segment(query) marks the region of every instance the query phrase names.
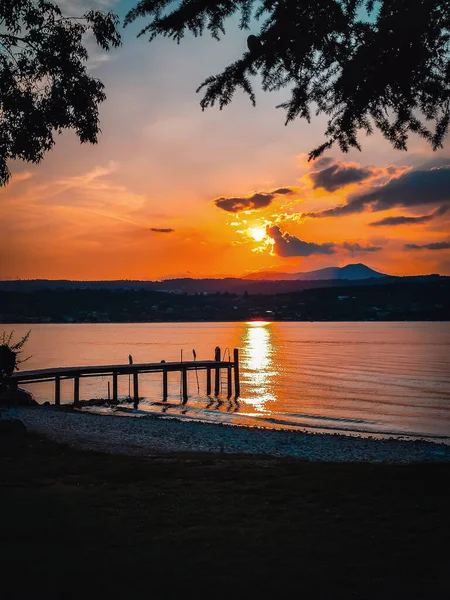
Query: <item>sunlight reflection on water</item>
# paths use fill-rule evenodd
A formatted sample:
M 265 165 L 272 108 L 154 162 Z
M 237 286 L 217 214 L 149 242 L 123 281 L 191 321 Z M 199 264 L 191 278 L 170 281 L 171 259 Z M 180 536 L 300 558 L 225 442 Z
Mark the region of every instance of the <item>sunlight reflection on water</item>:
M 242 366 L 243 380 L 252 391 L 251 396 L 247 396 L 246 401 L 257 409 L 262 412 L 268 412 L 266 405 L 268 401 L 275 401 L 276 399 L 273 388 L 273 356 L 274 350 L 272 338 L 273 334 L 269 323 L 262 321 L 248 322 L 243 336 L 242 359 Z

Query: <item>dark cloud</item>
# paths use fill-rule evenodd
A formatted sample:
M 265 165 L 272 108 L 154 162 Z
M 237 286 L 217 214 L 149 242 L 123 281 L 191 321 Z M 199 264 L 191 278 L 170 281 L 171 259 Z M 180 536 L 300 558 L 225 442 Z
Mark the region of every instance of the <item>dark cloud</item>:
M 356 253 L 369 253 L 376 252 L 382 250 L 382 246 L 375 246 L 371 245 L 363 246 L 358 243 L 343 242 L 343 248 L 347 250 L 353 254 Z
M 344 163 L 336 163 L 319 171 L 312 172 L 309 177 L 312 179 L 314 188 L 323 188 L 329 192 L 333 192 L 352 183 L 357 183 L 363 181 L 371 176 L 373 172 L 373 170 L 367 167 L 359 167 L 348 165 Z
M 166 234 L 173 233 L 175 230 L 171 228 L 150 228 L 151 231 L 157 233 L 164 233 Z
M 428 222 L 439 216 L 443 215 L 448 211 L 450 207 L 443 205 L 436 210 L 429 214 L 415 217 L 407 216 L 403 216 L 387 217 L 383 219 L 370 223 L 371 226 L 394 226 L 408 224 L 420 224 Z
M 283 257 L 298 256 L 306 257 L 317 254 L 335 254 L 334 244 L 330 243 L 320 244 L 306 242 L 281 230 L 276 224 L 274 226 L 266 228 L 267 235 L 271 237 L 274 241 L 274 246 L 276 254 Z
M 394 226 L 408 224 L 420 224 L 428 222 L 434 218 L 434 214 L 415 217 L 402 216 L 392 217 L 387 217 L 383 219 L 370 223 L 371 226 Z
M 314 213 L 307 213 L 306 216 L 315 217 L 329 217 L 344 216 L 359 213 L 369 209 L 374 212 L 390 209 L 394 207 L 413 207 L 431 204 L 444 204 L 446 208 L 450 207 L 450 166 L 428 170 L 422 170 L 410 171 L 391 181 L 368 192 L 351 198 L 346 204 Z
M 263 193 L 257 193 L 250 197 L 243 197 L 227 198 L 223 197 L 215 199 L 214 202 L 217 207 L 229 212 L 235 213 L 247 210 L 255 210 L 269 206 L 275 197 L 275 194 Z
M 330 157 L 322 157 L 313 162 L 313 166 L 317 168 L 323 168 L 329 165 L 334 162 L 336 160 Z
M 404 247 L 407 250 L 420 250 L 424 249 L 433 250 L 445 250 L 450 249 L 450 242 L 433 242 L 435 243 L 430 243 L 422 245 L 412 244 L 405 244 Z
M 228 212 L 237 213 L 243 211 L 255 210 L 269 206 L 277 195 L 284 195 L 292 193 L 294 192 L 291 188 L 280 188 L 270 192 L 259 192 L 247 197 L 231 197 L 233 198 L 220 197 L 214 200 L 215 205 L 219 208 Z
M 283 195 L 285 194 L 289 194 L 293 192 L 293 190 L 289 188 L 280 188 L 275 190 L 271 193 L 275 194 L 279 194 Z

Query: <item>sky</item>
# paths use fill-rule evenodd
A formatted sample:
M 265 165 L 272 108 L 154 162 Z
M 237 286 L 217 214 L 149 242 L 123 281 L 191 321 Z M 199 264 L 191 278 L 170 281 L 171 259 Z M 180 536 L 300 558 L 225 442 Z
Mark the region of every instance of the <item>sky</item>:
M 196 88 L 208 76 L 219 72 L 245 51 L 248 32 L 240 32 L 232 20 L 220 43 L 207 36 L 195 38 L 189 35 L 179 44 L 162 38 L 150 43 L 135 35 L 146 22 L 142 20 L 123 31 L 123 47 L 105 55 L 90 45 L 89 70 L 105 84 L 107 97 L 100 110 L 101 132 L 98 145 L 80 145 L 74 133 L 64 133 L 39 165 L 15 162 L 11 182 L 0 190 L 0 278 L 97 280 L 130 279 L 152 280 L 176 277 L 237 277 L 257 271 L 297 272 L 361 262 L 379 271 L 395 275 L 438 273 L 450 275 L 450 141 L 437 153 L 419 138 L 411 138 L 408 152 L 395 151 L 379 134 L 361 138 L 363 151 L 344 154 L 334 149 L 314 163 L 307 163 L 307 153 L 324 141 L 325 118 L 315 117 L 310 124 L 299 120 L 285 127 L 283 111 L 274 107 L 288 98 L 289 90 L 266 94 L 255 84 L 257 104 L 254 108 L 247 97 L 238 93 L 230 106 L 223 109 L 211 108 L 202 113 Z M 123 17 L 135 2 L 131 0 L 65 0 L 58 3 L 68 12 L 78 16 L 86 8 L 109 8 Z

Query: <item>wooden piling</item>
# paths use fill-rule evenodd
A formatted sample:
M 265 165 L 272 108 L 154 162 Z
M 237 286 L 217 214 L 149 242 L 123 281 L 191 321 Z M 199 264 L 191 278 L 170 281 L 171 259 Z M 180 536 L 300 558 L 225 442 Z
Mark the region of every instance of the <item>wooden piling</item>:
M 220 367 L 219 367 L 215 369 L 215 390 L 214 392 L 215 396 L 218 396 L 220 392 Z M 215 350 L 215 361 L 220 363 L 221 353 L 220 347 L 216 347 Z
M 184 402 L 188 400 L 188 396 L 187 379 L 187 369 L 183 367 L 182 372 L 182 394 L 183 400 Z
M 163 401 L 166 401 L 168 396 L 168 374 L 166 370 L 163 370 Z
M 206 392 L 209 397 L 211 394 L 211 368 L 208 367 L 206 370 Z
M 134 402 L 135 404 L 139 402 L 139 397 L 138 378 L 138 373 L 137 371 L 133 373 L 133 396 Z
M 235 396 L 236 398 L 240 396 L 240 384 L 239 363 L 239 351 L 236 347 L 233 352 L 234 366 L 234 376 L 235 392 Z
M 232 368 L 231 363 L 227 368 L 227 398 L 230 399 L 232 395 Z
M 61 402 L 61 395 L 60 378 L 61 377 L 57 376 L 55 378 L 55 405 L 59 406 Z
M 113 401 L 116 402 L 118 401 L 118 376 L 117 372 L 113 372 Z
M 80 391 L 79 393 L 80 385 L 80 379 L 79 377 L 75 377 L 74 380 L 74 404 L 75 406 L 79 405 L 80 399 Z

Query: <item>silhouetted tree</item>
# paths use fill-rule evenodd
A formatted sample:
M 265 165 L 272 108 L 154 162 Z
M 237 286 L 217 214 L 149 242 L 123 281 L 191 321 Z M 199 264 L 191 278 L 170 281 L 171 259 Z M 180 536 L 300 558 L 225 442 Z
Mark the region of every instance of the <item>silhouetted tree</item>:
M 31 332 L 29 331 L 17 342 L 13 342 L 13 331 L 9 335 L 4 332 L 1 339 L 0 348 L 0 393 L 7 384 L 8 380 L 21 363 L 29 359 L 19 359 L 19 356 L 22 352 L 23 347 L 27 341 Z
M 98 106 L 105 98 L 103 83 L 88 74 L 86 69 L 87 53 L 84 36 L 90 31 L 98 44 L 104 51 L 120 45 L 120 36 L 117 30 L 118 19 L 116 14 L 90 10 L 80 18 L 65 17 L 58 6 L 49 0 L 0 0 L 0 187 L 8 181 L 10 174 L 7 163 L 15 158 L 37 163 L 54 144 L 54 134 L 66 129 L 74 129 L 81 142 L 96 143 L 99 131 Z
M 241 88 L 255 105 L 255 96 L 249 76 L 261 75 L 263 89 L 267 91 L 291 87 L 290 98 L 279 106 L 287 110 L 286 124 L 298 117 L 310 120 L 311 111 L 327 115 L 326 141 L 310 153 L 310 159 L 318 157 L 335 143 L 346 153 L 351 147 L 360 148 L 357 136 L 359 129 L 371 134 L 376 127 L 395 148 L 405 150 L 410 132 L 418 133 L 435 149 L 441 147 L 448 130 L 450 117 L 450 66 L 449 62 L 450 14 L 450 0 L 216 0 L 140 0 L 136 7 L 127 14 L 125 25 L 141 17 L 151 17 L 150 23 L 143 28 L 139 35 L 149 34 L 151 40 L 160 34 L 180 42 L 187 30 L 198 36 L 206 30 L 215 38 L 224 33 L 225 20 L 236 13 L 240 15 L 240 29 L 259 28 L 258 35 L 249 35 L 247 43 L 248 49 L 241 58 L 226 68 L 221 74 L 207 78 L 198 89 L 205 91 L 201 103 L 203 109 L 218 103 L 221 108 L 230 103 L 237 88 Z

